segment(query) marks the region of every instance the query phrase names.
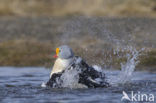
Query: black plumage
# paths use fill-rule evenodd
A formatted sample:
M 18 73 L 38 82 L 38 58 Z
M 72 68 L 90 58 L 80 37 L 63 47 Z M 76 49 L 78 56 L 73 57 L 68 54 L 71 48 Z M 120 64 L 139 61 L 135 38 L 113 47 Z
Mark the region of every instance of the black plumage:
M 83 62 L 82 58 L 76 56 L 75 58 L 74 56 L 74 60 L 72 64 L 67 68 L 66 69 L 68 70 L 73 69 L 77 69 L 79 71 L 78 74 L 79 78 L 78 83 L 82 84 L 88 87 L 89 88 L 107 87 L 109 86 L 109 84 L 106 80 L 105 74 L 101 71 L 99 71 L 94 68 L 90 66 L 84 61 Z M 62 81 L 61 77 L 62 75 L 65 71 L 65 70 L 63 71 L 58 73 L 54 73 L 46 84 L 47 86 L 55 88 L 59 88 L 63 87 L 61 85 Z

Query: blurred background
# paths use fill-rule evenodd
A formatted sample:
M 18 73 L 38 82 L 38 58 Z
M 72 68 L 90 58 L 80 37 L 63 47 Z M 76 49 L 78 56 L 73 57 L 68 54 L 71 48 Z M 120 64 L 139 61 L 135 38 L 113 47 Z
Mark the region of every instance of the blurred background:
M 89 64 L 94 64 L 99 65 L 106 68 L 120 69 L 120 63 L 126 61 L 125 54 L 131 50 L 125 48 L 133 47 L 136 50 L 144 49 L 139 57 L 139 62 L 137 66 L 139 70 L 143 69 L 147 69 L 151 71 L 156 70 L 156 0 L 0 0 L 0 66 L 39 66 L 52 67 L 54 59 L 52 57 L 55 53 L 55 48 L 61 45 L 66 44 L 72 47 L 76 55 L 83 57 Z
M 4 15 L 25 16 L 70 16 L 75 15 L 94 16 L 113 16 L 117 17 L 126 16 L 134 16 L 143 17 L 141 16 L 148 17 L 155 17 L 156 15 L 156 1 L 154 0 L 0 0 L 0 15 Z

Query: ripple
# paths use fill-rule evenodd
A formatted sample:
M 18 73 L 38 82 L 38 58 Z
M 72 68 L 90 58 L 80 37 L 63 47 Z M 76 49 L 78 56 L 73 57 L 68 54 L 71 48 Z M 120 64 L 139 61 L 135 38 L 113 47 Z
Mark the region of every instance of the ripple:
M 7 84 L 5 84 L 5 87 L 17 87 L 15 85 Z
M 30 74 L 24 74 L 26 75 L 22 75 L 22 77 L 34 77 L 34 75 Z

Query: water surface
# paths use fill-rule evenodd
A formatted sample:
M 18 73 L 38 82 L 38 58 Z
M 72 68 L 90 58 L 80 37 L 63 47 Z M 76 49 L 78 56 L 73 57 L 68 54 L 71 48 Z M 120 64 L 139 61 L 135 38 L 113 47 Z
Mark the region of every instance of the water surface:
M 130 95 L 131 91 L 133 91 L 137 93 L 139 91 L 142 93 L 148 93 L 146 94 L 153 93 L 156 97 L 156 75 L 155 73 L 143 72 L 134 72 L 132 77 L 130 83 L 129 83 L 122 85 L 114 86 L 107 88 L 87 89 L 68 89 L 70 88 L 59 89 L 45 88 L 41 87 L 42 82 L 46 82 L 49 78 L 50 70 L 43 68 L 34 68 L 36 67 L 30 68 L 23 68 L 5 67 L 1 67 L 0 70 L 0 103 L 49 103 L 79 103 L 81 102 L 84 103 L 121 103 L 122 93 L 122 91 L 124 91 Z M 105 71 L 108 79 L 109 78 L 110 78 L 117 75 L 120 71 Z

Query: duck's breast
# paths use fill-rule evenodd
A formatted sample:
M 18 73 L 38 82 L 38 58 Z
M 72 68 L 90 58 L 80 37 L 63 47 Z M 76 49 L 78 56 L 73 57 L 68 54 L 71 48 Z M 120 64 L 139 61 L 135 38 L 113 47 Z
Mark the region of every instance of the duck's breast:
M 71 64 L 72 60 L 73 59 L 62 59 L 58 58 L 55 63 L 53 67 L 51 75 L 54 73 L 62 72 L 64 70 Z

